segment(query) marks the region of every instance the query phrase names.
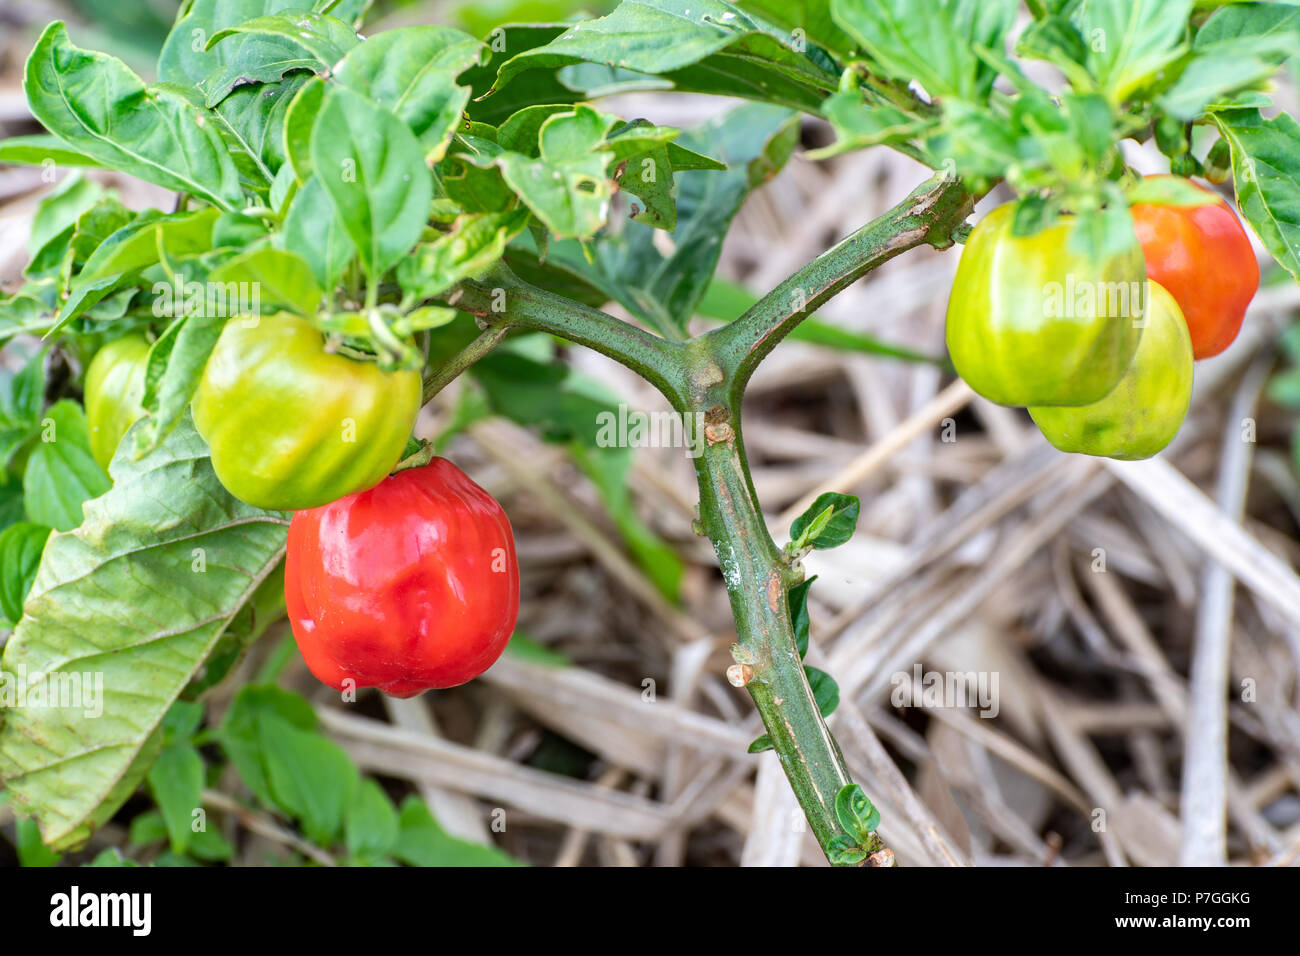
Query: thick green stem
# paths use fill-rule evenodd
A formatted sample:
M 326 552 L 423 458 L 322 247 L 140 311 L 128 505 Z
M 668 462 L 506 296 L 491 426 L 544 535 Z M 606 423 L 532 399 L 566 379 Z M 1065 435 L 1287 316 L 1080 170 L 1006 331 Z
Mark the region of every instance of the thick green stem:
M 693 370 L 694 394 L 689 406 L 703 410 L 704 448 L 695 461 L 700 497 L 700 523 L 713 544 L 728 591 L 739 639 L 732 652 L 785 772 L 820 845 L 825 849 L 834 837 L 844 832 L 835 815 L 835 794 L 851 781 L 838 746 L 824 722 L 804 672 L 788 607 L 787 592 L 799 577 L 782 559 L 759 509 L 744 452 L 738 409 L 729 402 L 729 383 L 719 375 L 719 368 L 706 353 Z
M 601 352 L 642 375 L 666 396 L 687 425 L 702 425 L 703 447 L 695 462 L 700 495 L 700 521 L 718 556 L 735 619 L 738 641 L 733 649 L 736 679 L 749 690 L 792 787 L 824 852 L 847 835 L 836 814 L 836 797 L 851 781 L 840 751 L 820 712 L 803 670 L 788 606 L 788 592 L 802 574 L 789 566 L 768 532 L 752 483 L 742 441 L 740 415 L 745 386 L 762 359 L 809 314 L 848 285 L 901 252 L 922 244 L 947 247 L 973 207 L 973 197 L 957 182 L 937 177 L 922 185 L 898 206 L 859 230 L 791 276 L 734 322 L 685 343 L 663 339 L 606 313 L 526 284 L 502 267 L 485 279 L 465 282 L 447 302 L 496 324 L 544 331 Z M 878 837 L 871 833 L 866 850 L 881 850 Z M 872 853 L 871 862 L 893 858 L 888 854 Z

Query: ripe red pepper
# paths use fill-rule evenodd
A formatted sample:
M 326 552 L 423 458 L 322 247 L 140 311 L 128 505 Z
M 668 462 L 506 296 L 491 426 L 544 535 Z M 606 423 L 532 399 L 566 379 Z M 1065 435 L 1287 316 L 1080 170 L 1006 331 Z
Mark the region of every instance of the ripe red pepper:
M 1227 204 L 1220 200 L 1205 205 L 1181 206 L 1158 204 L 1135 204 L 1131 210 L 1136 232 L 1145 254 L 1148 277 L 1165 288 L 1174 298 L 1187 321 L 1196 360 L 1220 354 L 1238 335 L 1247 306 L 1260 285 L 1258 265 L 1248 237 L 1236 215 Z
M 310 671 L 323 682 L 341 691 L 350 678 L 357 687 L 373 686 L 394 697 L 411 697 L 427 689 L 456 686 L 482 673 L 498 659 L 513 632 L 519 605 L 518 569 L 511 526 L 499 503 L 450 462 L 436 457 L 428 465 L 399 471 L 373 488 L 317 508 L 297 511 L 290 521 L 284 592 L 293 633 Z

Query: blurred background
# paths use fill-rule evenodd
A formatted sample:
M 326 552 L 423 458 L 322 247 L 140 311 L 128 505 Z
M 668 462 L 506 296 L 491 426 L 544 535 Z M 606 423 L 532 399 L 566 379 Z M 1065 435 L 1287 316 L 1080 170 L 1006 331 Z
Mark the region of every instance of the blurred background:
M 942 320 L 959 252 L 916 249 L 846 290 L 814 320 L 817 342 L 786 342 L 762 368 L 750 388 L 744 428 L 758 493 L 778 536 L 811 496 L 830 488 L 862 496 L 859 534 L 845 547 L 811 556 L 812 662 L 839 680 L 841 700 L 832 722 L 851 768 L 883 813 L 882 835 L 904 865 L 1170 865 L 1182 862 L 1293 865 L 1300 861 L 1300 497 L 1296 450 L 1300 384 L 1300 289 L 1260 251 L 1263 281 L 1239 340 L 1221 357 L 1199 364 L 1192 412 L 1176 444 L 1156 462 L 1133 465 L 1059 454 L 1043 442 L 1026 414 L 975 399 L 945 364 Z M 445 452 L 504 503 L 517 533 L 524 595 L 515 650 L 471 685 L 402 702 L 371 694 L 344 710 L 307 674 L 282 627 L 255 647 L 237 676 L 209 695 L 209 721 L 216 721 L 238 685 L 282 658 L 282 683 L 314 700 L 326 733 L 393 796 L 420 793 L 449 834 L 536 865 L 825 865 L 772 754 L 748 755 L 745 747 L 761 730 L 747 696 L 724 681 L 735 631 L 711 546 L 690 531 L 696 497 L 691 463 L 679 449 L 636 449 L 620 502 L 543 433 L 500 417 L 460 429 Z M 800 149 L 781 174 L 751 198 L 734 224 L 699 327 L 730 316 L 844 235 L 903 199 L 929 172 L 883 148 L 811 163 Z M 34 132 L 19 85 L 24 57 L 45 22 L 65 18 L 78 45 L 113 51 L 147 77 L 179 4 L 165 0 L 0 0 L 0 136 Z M 366 31 L 417 23 L 451 24 L 483 37 L 496 23 L 558 20 L 613 4 L 499 0 L 467 3 L 379 2 Z M 0 168 L 0 282 L 20 277 L 35 205 L 50 188 L 35 169 Z M 553 354 L 583 386 L 642 410 L 665 408 L 652 388 L 596 354 L 563 347 Z M 736 106 L 724 100 L 640 93 L 601 104 L 606 111 L 689 129 Z M 301 846 L 239 820 L 234 863 L 294 859 Z M 463 410 L 463 383 L 442 393 L 419 424 L 423 437 L 439 437 Z M 129 205 L 165 205 L 169 197 L 152 187 L 104 174 Z M 927 700 L 921 692 L 936 679 L 985 690 L 985 700 Z M 85 852 L 129 844 L 131 803 Z M 1143 173 L 1169 170 L 1155 149 L 1133 148 L 1130 162 Z M 804 117 L 802 147 L 828 144 L 829 127 Z M 1228 660 L 1227 687 L 1192 679 L 1219 659 Z M 231 807 L 243 794 L 229 773 L 211 787 Z M 1211 812 L 1225 793 L 1228 841 L 1219 844 Z M 1208 742 L 1225 719 L 1229 730 L 1226 762 Z M 1010 197 L 997 191 L 979 212 Z M 909 357 L 881 354 L 884 341 Z M 1294 89 L 1279 94 L 1295 112 Z

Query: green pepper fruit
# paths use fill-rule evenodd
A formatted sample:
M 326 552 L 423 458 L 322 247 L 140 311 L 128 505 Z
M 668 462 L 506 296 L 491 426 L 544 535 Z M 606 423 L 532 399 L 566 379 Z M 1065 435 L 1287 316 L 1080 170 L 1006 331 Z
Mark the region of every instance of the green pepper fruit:
M 378 485 L 399 461 L 421 405 L 422 380 L 416 371 L 385 372 L 377 364 L 325 351 L 322 334 L 306 320 L 286 313 L 264 316 L 251 328 L 240 318 L 228 320 L 204 370 L 192 405 L 195 425 L 210 447 L 213 467 L 225 488 L 242 501 L 269 510 L 293 511 L 317 507 Z
M 1046 438 L 1059 450 L 1126 460 L 1149 458 L 1165 448 L 1177 433 L 1187 413 L 1191 394 L 1194 362 L 1191 337 L 1181 311 L 1168 291 L 1151 281 L 1147 297 L 1148 306 L 1139 346 L 1130 367 L 1114 390 L 1098 403 L 1081 407 L 1031 407 L 1029 413 Z
M 1136 237 L 1131 250 L 1101 261 L 1073 252 L 1067 245 L 1075 220 L 1068 216 L 1032 236 L 1018 237 L 1011 234 L 1017 203 L 1007 203 L 990 212 L 971 232 L 960 260 L 948 304 L 946 338 L 955 369 L 977 393 L 994 402 L 1012 406 L 1047 405 L 1087 405 L 1102 399 L 1114 388 L 1130 364 L 1140 337 L 1133 318 L 1142 314 L 1145 279 L 1144 258 Z
M 92 455 L 102 468 L 107 469 L 122 438 L 131 425 L 145 414 L 142 404 L 150 343 L 142 333 L 133 333 L 108 343 L 97 352 L 87 369 L 84 392 L 86 413 Z

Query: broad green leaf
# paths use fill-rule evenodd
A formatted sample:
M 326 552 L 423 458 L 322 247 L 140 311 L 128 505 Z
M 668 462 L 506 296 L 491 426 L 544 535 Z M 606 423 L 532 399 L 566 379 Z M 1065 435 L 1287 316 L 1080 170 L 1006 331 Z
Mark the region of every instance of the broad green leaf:
M 832 0 L 737 0 L 736 6 L 753 13 L 767 22 L 784 28 L 800 39 L 812 42 L 837 55 L 843 61 L 855 50 L 855 41 L 835 23 L 832 14 Z
M 1192 58 L 1173 85 L 1158 98 L 1159 105 L 1168 114 L 1187 121 L 1198 118 L 1209 105 L 1239 91 L 1254 87 L 1266 80 L 1277 70 L 1275 66 L 1257 57 L 1229 53 L 1210 56 L 1197 56 Z
M 319 178 L 312 175 L 303 185 L 291 204 L 285 221 L 282 239 L 285 247 L 293 250 L 307 262 L 319 286 L 326 290 L 333 290 L 356 253 L 356 246 L 350 237 Z
M 24 475 L 24 502 L 29 520 L 66 532 L 82 525 L 82 504 L 101 495 L 111 487 L 111 482 L 91 454 L 85 417 L 80 406 L 71 400 L 62 400 L 49 409 L 41 424 L 40 439 L 33 448 Z
M 1257 109 L 1226 111 L 1214 114 L 1215 122 L 1231 146 L 1233 173 L 1238 207 L 1274 259 L 1300 282 L 1300 124 L 1286 113 L 1265 120 Z
M 52 530 L 49 526 L 25 522 L 18 522 L 7 527 L 0 535 L 0 614 L 14 626 L 22 617 L 22 606 L 33 582 L 45 544 Z
M 314 78 L 307 73 L 295 73 L 275 83 L 243 86 L 233 91 L 212 113 L 218 123 L 218 128 L 231 151 L 249 188 L 264 193 L 287 160 L 287 149 L 285 141 L 286 117 L 297 92 Z
M 1001 51 L 1020 5 L 1014 0 L 831 0 L 830 9 L 835 22 L 869 54 L 874 65 L 886 76 L 902 83 L 918 82 L 932 99 L 957 98 L 972 102 L 986 100 L 996 75 L 974 52 L 977 45 Z
M 254 18 L 219 31 L 208 39 L 207 50 L 211 50 L 218 44 L 229 37 L 250 35 L 262 38 L 269 37 L 295 44 L 304 52 L 317 60 L 322 68 L 329 69 L 338 63 L 361 42 L 354 29 L 334 16 L 312 12 L 273 14 Z
M 572 104 L 583 97 L 581 93 L 563 83 L 555 71 L 534 71 L 527 82 L 513 83 L 507 88 L 492 93 L 500 69 L 507 61 L 523 52 L 544 46 L 565 32 L 569 26 L 561 23 L 518 23 L 495 27 L 487 63 L 467 69 L 460 79 L 471 87 L 471 98 L 465 110 L 473 121 L 496 125 L 502 124 L 519 110 L 534 106 L 550 104 Z M 487 30 L 476 35 L 487 35 Z
M 790 534 L 792 545 L 797 549 L 809 546 L 819 550 L 827 550 L 841 545 L 849 540 L 855 531 L 860 509 L 860 502 L 856 497 L 833 492 L 828 492 L 819 496 L 808 509 L 793 522 Z
M 357 769 L 345 752 L 337 745 L 317 733 L 302 730 L 274 712 L 264 711 L 257 718 L 257 738 L 270 791 L 277 805 L 299 822 L 308 838 L 320 846 L 329 847 L 341 830 L 345 815 L 359 782 Z
M 316 716 L 309 703 L 298 695 L 268 684 L 249 684 L 240 689 L 218 728 L 217 737 L 223 750 L 237 769 L 245 785 L 262 804 L 269 807 L 275 806 L 275 800 L 269 785 L 263 763 L 259 734 L 260 718 L 265 714 L 274 714 L 298 729 L 307 732 L 314 731 L 317 725 Z
M 1087 66 L 1099 89 L 1114 103 L 1121 103 L 1140 87 L 1151 81 L 1159 71 L 1182 55 L 1187 27 L 1194 0 L 1091 0 L 1080 7 L 1076 16 L 1079 32 L 1087 44 Z
M 519 53 L 502 66 L 493 91 L 506 90 L 521 75 L 534 70 L 554 70 L 584 62 L 616 70 L 665 77 L 677 90 L 744 97 L 815 112 L 820 100 L 837 86 L 838 76 L 829 60 L 793 50 L 793 37 L 755 19 L 723 0 L 625 0 L 609 16 L 573 25 L 547 45 Z M 571 84 L 592 72 L 564 75 L 564 81 Z M 595 95 L 587 83 L 577 87 L 585 97 Z
M 310 149 L 312 131 L 325 100 L 326 85 L 320 78 L 311 78 L 293 95 L 284 117 L 283 147 L 287 161 L 291 164 L 300 185 L 308 181 L 313 173 Z
M 587 107 L 579 106 L 574 112 L 552 115 L 542 124 L 539 135 L 539 156 L 535 158 L 515 152 L 505 152 L 497 159 L 505 180 L 555 236 L 561 238 L 589 238 L 601 228 L 609 215 L 612 185 L 605 172 L 614 155 L 602 147 L 612 120 Z
M 208 50 L 209 39 L 223 30 L 262 16 L 291 12 L 308 12 L 314 10 L 313 0 L 192 0 L 174 26 L 163 46 L 158 64 L 158 74 L 160 81 L 197 87 L 219 68 L 237 63 L 242 57 L 242 45 L 255 38 L 249 37 L 232 38 Z
M 56 849 L 79 845 L 118 809 L 144 777 L 162 745 L 162 719 L 246 599 L 279 564 L 285 547 L 287 517 L 248 507 L 227 494 L 212 471 L 203 441 L 188 424 L 175 430 L 156 452 L 136 463 L 119 455 L 112 465 L 116 483 L 105 495 L 88 503 L 82 527 L 50 538 L 25 608 L 26 614 L 4 649 L 3 670 L 9 674 L 58 675 L 78 686 L 93 677 L 96 694 L 72 708 L 20 706 L 7 709 L 0 735 L 0 776 L 25 812 L 37 813 L 45 841 Z
M 1221 50 L 1232 47 L 1242 49 L 1248 46 L 1254 53 L 1266 55 L 1276 64 L 1280 64 L 1289 52 L 1295 52 L 1300 41 L 1300 6 L 1292 4 L 1255 2 L 1226 5 L 1217 10 L 1197 32 L 1193 46 L 1197 52 Z
M 73 282 L 68 296 L 57 316 L 56 331 L 109 294 L 112 288 L 127 275 L 138 272 L 158 262 L 160 247 L 173 260 L 204 252 L 210 247 L 213 227 L 220 214 L 216 209 L 207 208 L 192 213 L 162 214 L 151 210 L 111 235 L 95 250 Z
M 429 162 L 441 161 L 469 98 L 469 87 L 456 85 L 457 76 L 478 62 L 484 44 L 461 31 L 437 26 L 415 26 L 383 32 L 352 50 L 333 71 L 337 81 L 389 109 L 409 126 L 421 143 Z
M 0 164 L 69 166 L 76 167 L 101 167 L 100 162 L 70 148 L 56 137 L 46 134 L 33 135 L 8 138 L 0 141 Z
M 442 829 L 430 812 L 426 804 L 419 797 L 409 796 L 402 802 L 400 814 L 400 831 L 394 853 L 399 859 L 414 866 L 429 867 L 456 867 L 517 866 L 524 864 L 493 846 L 485 846 L 468 842 L 452 836 Z
M 358 251 L 361 262 L 373 282 L 410 252 L 424 229 L 432 199 L 432 183 L 421 146 L 405 123 L 352 90 L 339 87 L 330 90 L 312 131 L 311 152 L 313 166 Z
M 321 304 L 322 292 L 307 261 L 295 253 L 271 248 L 261 248 L 240 255 L 210 273 L 208 282 L 221 285 L 246 284 L 258 291 L 264 313 L 270 308 L 283 308 L 304 316 L 313 316 Z
M 28 60 L 24 87 L 32 112 L 43 125 L 72 148 L 107 165 L 169 189 L 186 192 L 222 208 L 232 208 L 241 198 L 238 174 L 220 136 L 202 110 L 177 89 L 163 85 L 148 86 L 118 59 L 72 46 L 63 22 L 54 22 L 42 35 Z
M 199 86 L 208 109 L 216 107 L 240 86 L 275 83 L 294 71 L 319 72 L 323 66 L 317 58 L 309 55 L 288 38 L 268 36 L 249 36 L 244 38 L 237 60 L 217 68 Z
M 165 747 L 148 773 L 147 780 L 152 794 L 162 813 L 170 841 L 172 851 L 179 854 L 187 851 L 192 835 L 193 811 L 202 807 L 201 796 L 204 777 L 204 767 L 202 759 L 192 744 L 184 742 Z
M 372 779 L 366 778 L 361 780 L 354 791 L 346 812 L 344 824 L 346 846 L 351 856 L 365 860 L 372 860 L 384 857 L 391 853 L 397 843 L 400 828 L 398 812 L 381 787 Z

